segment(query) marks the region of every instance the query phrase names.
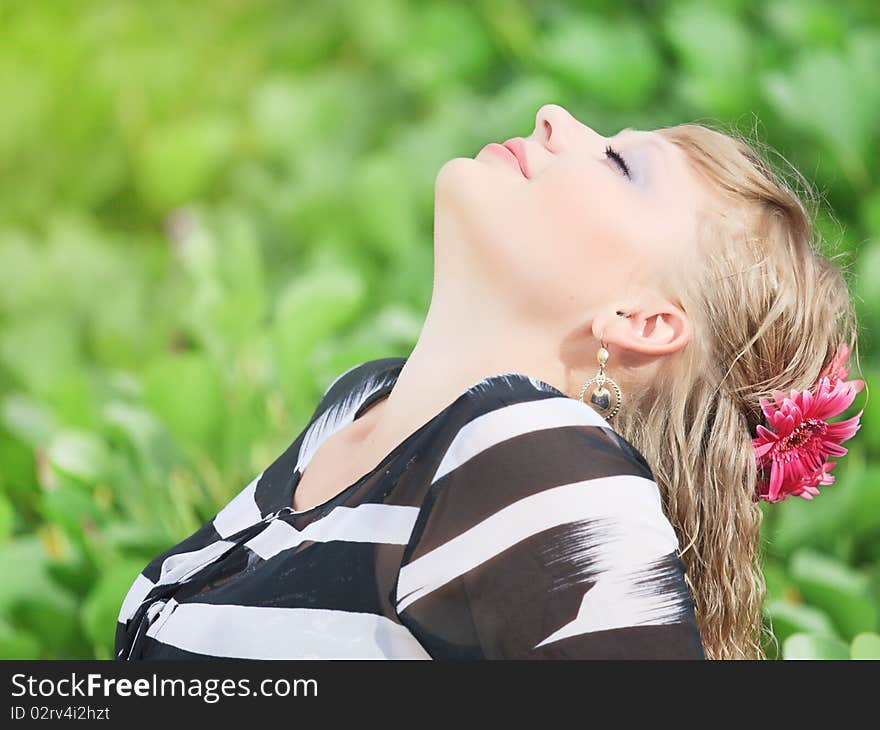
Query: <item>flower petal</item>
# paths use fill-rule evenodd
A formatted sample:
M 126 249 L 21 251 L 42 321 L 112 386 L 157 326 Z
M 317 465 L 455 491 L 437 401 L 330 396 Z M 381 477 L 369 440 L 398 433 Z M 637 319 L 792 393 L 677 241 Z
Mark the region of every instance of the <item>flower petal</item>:
M 824 438 L 836 441 L 839 443 L 851 439 L 861 427 L 860 419 L 863 411 L 861 411 L 854 417 L 841 421 L 828 423 Z
M 779 462 L 774 459 L 772 466 L 768 494 L 768 499 L 772 502 L 779 501 L 780 492 L 783 484 L 785 467 Z
M 814 397 L 810 390 L 804 390 L 802 394 L 802 410 L 804 414 L 808 417 L 812 414 L 812 410 L 814 401 Z
M 838 382 L 835 387 L 826 394 L 817 396 L 813 413 L 813 417 L 825 420 L 837 416 L 848 408 L 852 403 L 856 395 L 857 391 L 848 384 L 844 382 Z

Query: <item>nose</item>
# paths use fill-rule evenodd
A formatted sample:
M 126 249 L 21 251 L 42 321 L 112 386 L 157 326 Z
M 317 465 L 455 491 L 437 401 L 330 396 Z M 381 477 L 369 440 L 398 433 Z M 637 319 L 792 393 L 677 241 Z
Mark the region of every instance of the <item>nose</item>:
M 562 143 L 565 136 L 565 131 L 574 119 L 567 110 L 557 104 L 544 104 L 537 110 L 535 130 L 538 140 L 552 151 L 556 151 Z

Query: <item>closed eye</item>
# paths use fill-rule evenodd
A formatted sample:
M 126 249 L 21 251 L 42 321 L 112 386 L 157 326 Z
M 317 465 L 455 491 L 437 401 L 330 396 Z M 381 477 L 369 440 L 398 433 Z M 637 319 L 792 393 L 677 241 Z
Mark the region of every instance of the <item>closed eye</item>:
M 629 179 L 632 179 L 629 169 L 625 162 L 618 152 L 616 152 L 609 144 L 605 149 L 605 153 L 607 157 L 612 159 Z

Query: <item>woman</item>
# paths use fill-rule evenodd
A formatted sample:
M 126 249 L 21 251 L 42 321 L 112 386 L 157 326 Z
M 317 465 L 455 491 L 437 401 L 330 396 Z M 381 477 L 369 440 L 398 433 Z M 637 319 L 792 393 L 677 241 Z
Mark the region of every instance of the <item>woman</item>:
M 765 427 L 758 457 L 754 429 L 777 422 L 765 396 L 808 386 L 833 367 L 836 406 L 853 390 L 835 348 L 856 329 L 843 274 L 812 247 L 810 218 L 798 199 L 745 143 L 696 124 L 603 137 L 555 104 L 539 108 L 534 134 L 446 162 L 436 178 L 434 293 L 420 337 L 409 357 L 369 361 L 346 371 L 331 384 L 297 440 L 199 531 L 150 562 L 133 584 L 118 614 L 116 653 L 120 659 L 187 657 L 302 658 L 761 658 L 763 580 L 759 560 L 759 497 L 812 496 L 811 474 L 792 473 L 783 442 Z M 828 465 L 817 469 L 826 484 Z

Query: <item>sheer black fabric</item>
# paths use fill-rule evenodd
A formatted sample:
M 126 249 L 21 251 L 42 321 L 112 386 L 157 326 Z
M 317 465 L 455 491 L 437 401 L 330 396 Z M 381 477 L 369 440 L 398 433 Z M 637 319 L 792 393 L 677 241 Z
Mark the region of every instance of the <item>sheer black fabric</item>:
M 199 531 L 155 558 L 137 576 L 120 609 L 116 638 L 116 658 L 388 659 L 705 658 L 674 530 L 662 511 L 659 489 L 643 456 L 590 407 L 535 378 L 512 372 L 479 380 L 395 448 L 376 467 L 324 504 L 300 512 L 292 508 L 293 492 L 307 462 L 326 438 L 390 392 L 406 359 L 386 358 L 364 363 L 342 374 L 326 391 L 309 423 L 290 446 Z

